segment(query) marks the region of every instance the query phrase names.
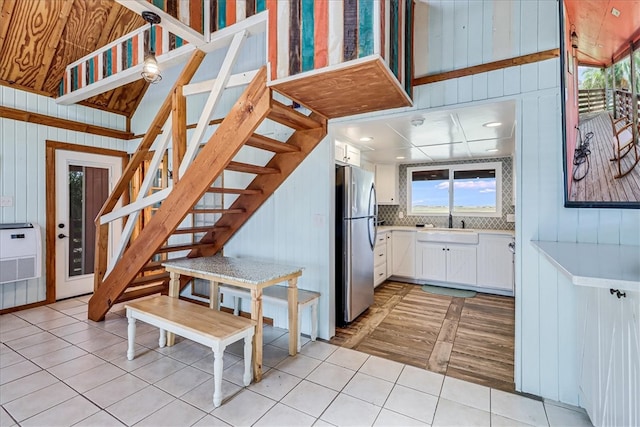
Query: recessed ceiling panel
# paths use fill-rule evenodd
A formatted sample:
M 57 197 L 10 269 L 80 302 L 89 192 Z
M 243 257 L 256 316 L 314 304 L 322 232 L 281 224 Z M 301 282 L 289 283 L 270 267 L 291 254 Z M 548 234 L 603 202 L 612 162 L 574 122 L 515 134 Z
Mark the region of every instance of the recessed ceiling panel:
M 432 146 L 426 146 L 420 147 L 420 150 L 434 161 L 459 160 L 468 159 L 472 158 L 466 143 L 455 143 L 451 144 Z
M 507 102 L 494 103 L 471 108 L 459 109 L 454 113 L 464 131 L 465 135 L 467 141 L 482 140 L 496 138 L 506 138 L 511 137 L 513 130 L 513 124 L 515 120 L 515 106 L 514 101 L 505 101 Z
M 389 126 L 384 119 L 379 121 L 371 121 L 367 122 L 338 124 L 332 127 L 332 132 L 336 140 L 349 143 L 357 146 L 365 150 L 368 149 L 379 150 L 405 148 L 411 148 L 411 143 L 396 132 Z M 362 141 L 361 138 L 374 138 L 369 141 Z
M 433 160 L 418 148 L 404 148 L 406 149 L 371 151 L 362 151 L 361 156 L 368 161 L 374 163 L 405 163 L 428 162 Z
M 459 126 L 453 119 L 450 113 L 446 111 L 423 114 L 416 114 L 389 121 L 389 125 L 406 138 L 411 141 L 413 145 L 419 146 L 439 144 L 464 141 L 464 137 Z

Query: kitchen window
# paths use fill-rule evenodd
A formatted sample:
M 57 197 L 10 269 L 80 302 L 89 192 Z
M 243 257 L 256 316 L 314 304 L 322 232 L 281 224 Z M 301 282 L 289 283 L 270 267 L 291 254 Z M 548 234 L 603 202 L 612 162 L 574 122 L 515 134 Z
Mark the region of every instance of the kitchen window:
M 479 163 L 442 166 L 416 167 L 407 168 L 408 214 L 419 216 L 436 216 L 452 214 L 462 216 L 477 216 L 498 217 L 502 216 L 501 207 L 501 190 L 502 179 L 500 162 Z

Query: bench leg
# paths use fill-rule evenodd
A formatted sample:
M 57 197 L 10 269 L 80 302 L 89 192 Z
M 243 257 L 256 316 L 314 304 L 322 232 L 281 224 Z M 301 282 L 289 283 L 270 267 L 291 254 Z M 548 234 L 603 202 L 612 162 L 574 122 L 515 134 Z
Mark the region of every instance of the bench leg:
M 252 375 L 251 369 L 252 363 L 252 347 L 253 333 L 245 335 L 244 342 L 244 369 L 243 382 L 246 387 L 250 384 Z
M 301 346 L 302 336 L 301 329 L 302 331 L 302 313 L 299 305 L 298 307 L 298 335 L 297 348 L 298 354 L 301 350 Z
M 311 339 L 312 341 L 316 341 L 317 336 L 318 322 L 318 304 L 316 300 L 311 306 Z
M 214 384 L 213 403 L 215 407 L 220 407 L 222 400 L 222 389 L 223 363 L 224 347 L 222 347 L 217 349 L 213 347 L 214 357 Z
M 159 347 L 161 348 L 165 347 L 165 346 L 167 342 L 167 335 L 166 330 L 160 328 L 159 331 Z
M 240 312 L 241 308 L 240 306 L 241 302 L 241 298 L 234 296 L 233 299 L 233 304 L 234 308 L 233 313 L 235 316 L 238 316 Z
M 136 323 L 136 319 L 127 311 L 128 323 L 128 339 L 127 360 L 133 360 L 135 355 L 134 347 L 135 345 Z

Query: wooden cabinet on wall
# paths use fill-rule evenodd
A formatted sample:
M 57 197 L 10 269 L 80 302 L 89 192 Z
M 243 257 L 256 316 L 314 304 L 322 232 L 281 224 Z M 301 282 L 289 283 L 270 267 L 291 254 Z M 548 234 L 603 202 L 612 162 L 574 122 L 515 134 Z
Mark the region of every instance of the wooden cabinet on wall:
M 577 290 L 578 298 L 578 313 L 579 383 L 580 403 L 587 411 L 594 426 L 640 426 L 640 292 L 622 291 L 624 295 L 619 298 L 617 292 L 601 288 L 581 287 Z
M 398 196 L 398 166 L 394 164 L 376 164 L 375 169 L 375 180 L 377 200 L 378 204 L 385 205 L 399 205 Z

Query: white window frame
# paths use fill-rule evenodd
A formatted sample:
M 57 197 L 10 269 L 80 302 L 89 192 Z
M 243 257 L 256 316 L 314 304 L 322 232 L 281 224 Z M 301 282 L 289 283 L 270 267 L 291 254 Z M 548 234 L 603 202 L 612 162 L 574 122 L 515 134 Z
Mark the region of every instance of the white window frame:
M 472 163 L 449 165 L 439 165 L 412 167 L 407 167 L 407 216 L 437 216 L 444 217 L 449 215 L 450 212 L 452 216 L 477 217 L 502 217 L 502 162 L 481 162 L 479 163 Z M 454 211 L 454 191 L 452 191 L 455 171 L 473 170 L 476 169 L 495 169 L 496 191 L 496 212 L 487 213 L 479 212 L 466 212 L 463 213 Z M 433 170 L 449 170 L 449 212 L 445 213 L 431 213 L 427 215 L 420 213 L 414 213 L 412 209 L 412 181 L 413 172 L 431 171 Z

